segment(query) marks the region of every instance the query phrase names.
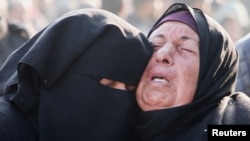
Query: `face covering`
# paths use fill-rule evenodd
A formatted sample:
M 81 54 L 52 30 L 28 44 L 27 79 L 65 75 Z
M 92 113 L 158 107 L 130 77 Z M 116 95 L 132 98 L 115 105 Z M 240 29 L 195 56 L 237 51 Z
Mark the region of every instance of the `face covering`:
M 145 36 L 135 28 L 120 18 L 108 12 L 99 9 L 85 9 L 71 12 L 64 15 L 53 22 L 18 49 L 10 55 L 0 71 L 0 85 L 1 89 L 9 100 L 15 104 L 19 110 L 29 118 L 32 126 L 37 131 L 39 140 L 44 140 L 48 141 L 53 140 L 90 140 L 94 141 L 105 140 L 110 141 L 125 140 L 128 136 L 131 125 L 131 121 L 134 116 L 134 110 L 137 106 L 135 100 L 135 93 L 127 90 L 116 89 L 100 84 L 99 81 L 103 78 L 136 86 L 145 67 L 152 54 L 153 49 Z

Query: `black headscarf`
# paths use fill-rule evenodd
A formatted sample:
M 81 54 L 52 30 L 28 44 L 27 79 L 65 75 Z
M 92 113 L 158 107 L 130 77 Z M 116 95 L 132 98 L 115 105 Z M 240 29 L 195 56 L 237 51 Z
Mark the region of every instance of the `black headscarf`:
M 222 98 L 231 94 L 234 93 L 235 82 L 238 63 L 238 56 L 232 41 L 226 31 L 215 21 L 206 15 L 200 10 L 195 8 L 191 8 L 185 4 L 175 3 L 167 9 L 164 13 L 155 24 L 150 32 L 149 31 L 148 37 L 155 30 L 154 26 L 157 26 L 160 21 L 167 15 L 174 12 L 185 10 L 189 11 L 193 17 L 197 25 L 198 32 L 200 43 L 199 41 L 200 61 L 200 70 L 198 84 L 194 99 L 190 104 L 185 105 L 161 110 L 156 110 L 145 112 L 141 112 L 139 115 L 138 121 L 136 129 L 141 139 L 150 141 L 157 140 L 159 136 L 163 137 L 165 139 L 169 139 L 174 136 L 178 135 L 183 131 L 187 131 L 189 127 L 192 127 L 207 116 L 205 115 L 212 112 L 219 104 Z
M 145 67 L 151 56 L 153 50 L 146 37 L 138 30 L 117 16 L 105 11 L 98 9 L 83 9 L 68 13 L 57 19 L 36 35 L 19 49 L 13 52 L 0 70 L 0 87 L 4 94 L 29 119 L 34 129 L 37 131 L 40 141 L 119 141 L 126 140 L 131 120 L 136 104 L 134 93 L 126 90 L 121 90 L 108 87 L 99 83 L 100 78 L 105 78 L 136 86 Z

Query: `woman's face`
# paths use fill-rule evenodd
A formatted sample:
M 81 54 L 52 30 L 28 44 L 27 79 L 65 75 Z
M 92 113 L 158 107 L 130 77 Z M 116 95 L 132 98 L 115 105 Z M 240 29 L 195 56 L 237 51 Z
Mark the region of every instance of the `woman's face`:
M 199 60 L 199 38 L 197 33 L 191 28 L 187 25 L 183 23 L 174 21 L 167 21 L 161 25 L 150 35 L 149 40 L 154 46 L 154 51 L 153 55 L 146 68 L 142 76 L 136 92 L 137 101 L 141 109 L 145 111 L 168 108 L 171 107 L 178 106 L 190 103 L 193 99 L 197 87 L 199 72 L 200 63 Z

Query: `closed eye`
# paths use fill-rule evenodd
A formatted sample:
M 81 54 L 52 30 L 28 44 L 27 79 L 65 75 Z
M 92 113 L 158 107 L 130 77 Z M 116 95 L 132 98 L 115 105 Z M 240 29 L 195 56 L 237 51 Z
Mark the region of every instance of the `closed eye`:
M 158 44 L 151 43 L 151 44 L 153 47 L 154 52 L 158 51 L 162 46 L 160 45 L 156 45 Z

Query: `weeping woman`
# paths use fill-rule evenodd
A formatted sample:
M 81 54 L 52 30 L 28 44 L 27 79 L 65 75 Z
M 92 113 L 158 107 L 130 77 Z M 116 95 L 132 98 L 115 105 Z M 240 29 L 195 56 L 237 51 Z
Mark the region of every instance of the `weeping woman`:
M 177 3 L 170 6 L 155 24 L 149 33 L 148 38 L 154 47 L 154 52 L 142 76 L 136 92 L 137 101 L 140 108 L 135 128 L 135 133 L 140 141 L 206 141 L 208 138 L 208 125 L 212 124 L 219 125 L 250 125 L 250 99 L 245 93 L 239 92 L 235 92 L 236 77 L 238 69 L 238 54 L 232 40 L 226 31 L 214 20 L 205 14 L 200 10 L 181 3 Z
M 135 110 L 137 106 L 135 98 L 135 89 L 146 66 L 152 54 L 152 48 L 146 37 L 138 30 L 119 17 L 106 11 L 95 9 L 82 9 L 67 13 L 53 22 L 37 34 L 9 56 L 0 71 L 0 88 L 1 92 L 0 103 L 0 140 L 3 141 L 109 141 L 125 141 L 129 137 Z

